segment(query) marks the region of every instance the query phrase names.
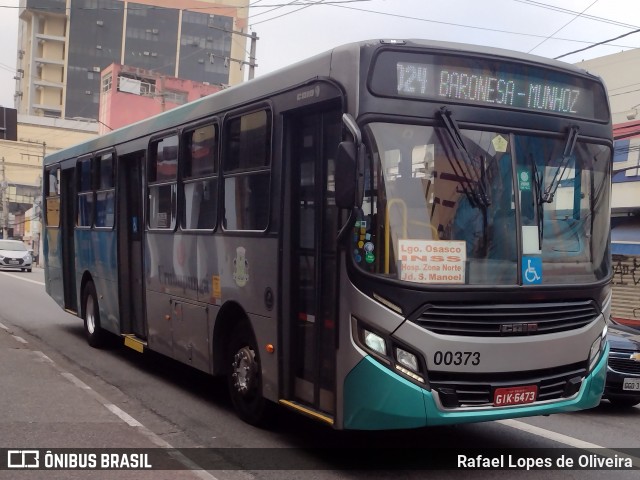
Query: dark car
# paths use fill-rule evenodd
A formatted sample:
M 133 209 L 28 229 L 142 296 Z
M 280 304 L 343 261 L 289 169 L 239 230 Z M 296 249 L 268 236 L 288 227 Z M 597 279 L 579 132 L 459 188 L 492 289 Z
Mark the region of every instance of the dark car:
M 614 405 L 622 407 L 631 407 L 640 403 L 640 330 L 611 322 L 608 327 L 608 338 L 610 349 L 605 390 L 603 398 L 607 399 Z

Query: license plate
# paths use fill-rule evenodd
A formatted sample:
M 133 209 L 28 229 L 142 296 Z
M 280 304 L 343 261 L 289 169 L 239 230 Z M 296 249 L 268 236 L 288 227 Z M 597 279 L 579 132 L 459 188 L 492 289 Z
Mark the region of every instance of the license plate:
M 530 386 L 525 386 L 502 388 L 495 389 L 493 403 L 495 407 L 531 403 L 535 401 L 537 396 L 537 385 L 528 385 Z
M 9 263 L 11 265 L 18 265 L 20 262 L 17 260 L 9 260 L 8 264 Z
M 640 391 L 640 378 L 625 378 L 623 381 L 623 390 L 628 391 Z

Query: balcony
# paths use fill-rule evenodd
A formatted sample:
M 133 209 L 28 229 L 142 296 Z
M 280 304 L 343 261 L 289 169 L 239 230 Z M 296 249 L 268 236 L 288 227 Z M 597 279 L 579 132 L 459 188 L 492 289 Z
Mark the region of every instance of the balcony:
M 47 34 L 38 33 L 35 36 L 39 43 L 44 43 L 48 41 L 64 43 L 66 39 L 64 36 L 47 35 Z
M 64 60 L 60 59 L 54 59 L 48 58 L 38 57 L 34 59 L 36 66 L 47 65 L 53 65 L 57 66 L 64 67 L 65 63 Z

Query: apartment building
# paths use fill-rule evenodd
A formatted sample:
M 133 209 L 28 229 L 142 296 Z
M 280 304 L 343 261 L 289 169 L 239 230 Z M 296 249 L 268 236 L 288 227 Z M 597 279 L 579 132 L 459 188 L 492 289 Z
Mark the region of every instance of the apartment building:
M 76 119 L 98 119 L 101 87 L 100 75 L 102 70 L 114 63 L 147 70 L 162 75 L 221 86 L 232 85 L 242 81 L 247 64 L 247 20 L 249 0 L 138 0 L 134 2 L 123 0 L 21 0 L 15 104 L 19 114 Z

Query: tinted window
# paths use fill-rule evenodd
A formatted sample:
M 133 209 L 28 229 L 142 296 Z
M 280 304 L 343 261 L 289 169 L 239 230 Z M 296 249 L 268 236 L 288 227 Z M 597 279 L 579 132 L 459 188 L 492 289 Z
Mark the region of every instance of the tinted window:
M 268 112 L 264 110 L 237 117 L 229 121 L 227 128 L 225 156 L 223 160 L 224 168 L 224 228 L 231 230 L 262 230 L 266 229 L 269 217 L 270 191 L 270 149 L 271 127 Z

